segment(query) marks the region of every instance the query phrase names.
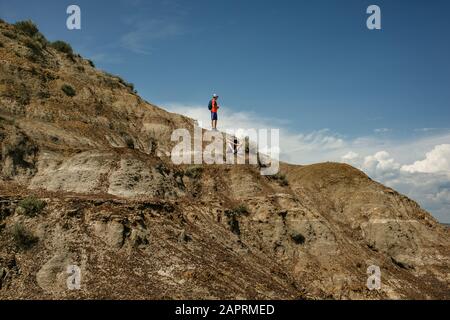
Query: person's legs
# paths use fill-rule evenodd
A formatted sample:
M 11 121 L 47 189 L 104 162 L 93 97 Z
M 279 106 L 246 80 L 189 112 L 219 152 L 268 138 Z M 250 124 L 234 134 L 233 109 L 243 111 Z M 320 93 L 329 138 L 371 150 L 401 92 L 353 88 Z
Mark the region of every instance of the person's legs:
M 212 127 L 213 129 L 217 129 L 217 114 L 216 112 L 212 112 L 211 115 L 212 123 Z

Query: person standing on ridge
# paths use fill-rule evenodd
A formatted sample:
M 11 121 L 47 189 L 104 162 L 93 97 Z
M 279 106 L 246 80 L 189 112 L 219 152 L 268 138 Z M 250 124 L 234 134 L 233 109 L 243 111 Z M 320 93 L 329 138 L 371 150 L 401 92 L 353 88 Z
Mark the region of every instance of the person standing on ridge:
M 218 115 L 217 115 L 219 107 L 217 101 L 219 97 L 217 94 L 214 94 L 212 100 L 210 100 L 208 108 L 211 112 L 212 130 L 216 131 L 217 129 L 217 125 Z

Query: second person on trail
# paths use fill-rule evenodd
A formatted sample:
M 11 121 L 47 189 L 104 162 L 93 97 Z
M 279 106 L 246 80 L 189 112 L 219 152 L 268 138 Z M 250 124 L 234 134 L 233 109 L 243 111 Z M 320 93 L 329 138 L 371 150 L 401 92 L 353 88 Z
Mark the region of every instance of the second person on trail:
M 217 94 L 214 94 L 212 100 L 210 100 L 208 108 L 211 112 L 212 130 L 216 131 L 217 129 L 218 112 L 219 106 L 217 102 L 217 101 L 219 97 Z

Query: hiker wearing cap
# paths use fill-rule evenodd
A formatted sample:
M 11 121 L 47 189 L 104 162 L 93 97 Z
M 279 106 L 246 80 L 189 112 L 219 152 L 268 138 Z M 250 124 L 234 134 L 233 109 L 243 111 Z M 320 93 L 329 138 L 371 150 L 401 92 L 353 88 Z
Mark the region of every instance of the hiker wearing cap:
M 211 115 L 212 127 L 213 130 L 217 130 L 217 123 L 218 117 L 217 113 L 219 108 L 217 101 L 219 97 L 217 94 L 214 94 L 212 99 L 209 103 L 208 109 L 211 111 Z

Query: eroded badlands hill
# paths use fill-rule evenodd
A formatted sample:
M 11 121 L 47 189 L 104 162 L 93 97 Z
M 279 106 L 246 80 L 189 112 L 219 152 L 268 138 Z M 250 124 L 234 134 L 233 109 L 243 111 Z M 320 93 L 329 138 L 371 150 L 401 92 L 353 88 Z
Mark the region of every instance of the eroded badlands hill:
M 195 125 L 191 119 L 167 112 L 142 100 L 124 80 L 97 70 L 90 61 L 72 53 L 64 44 L 50 44 L 34 29 L 0 23 L 0 139 L 1 146 L 0 180 L 0 298 L 48 298 L 53 299 L 76 298 L 199 299 L 206 298 L 251 299 L 358 298 L 450 298 L 450 233 L 412 200 L 370 179 L 363 173 L 347 165 L 330 163 L 307 166 L 281 165 L 282 176 L 262 177 L 257 165 L 223 165 L 175 166 L 166 155 L 174 147 L 169 137 L 175 128 L 185 128 L 192 131 Z M 380 266 L 382 274 L 381 290 L 368 291 L 366 270 L 369 265 Z M 67 290 L 68 265 L 77 265 L 81 270 L 81 290 Z

